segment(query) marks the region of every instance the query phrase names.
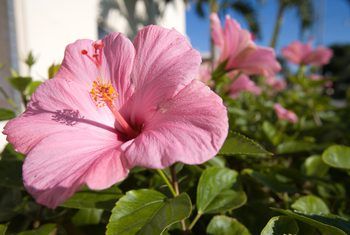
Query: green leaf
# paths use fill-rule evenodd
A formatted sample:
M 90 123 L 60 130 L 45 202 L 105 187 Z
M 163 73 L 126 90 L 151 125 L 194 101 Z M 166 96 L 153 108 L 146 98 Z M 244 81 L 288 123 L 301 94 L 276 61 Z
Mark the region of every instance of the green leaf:
M 17 76 L 19 77 L 15 77 L 7 78 L 7 79 L 13 88 L 14 88 L 22 93 L 23 93 L 29 84 L 31 83 L 32 79 L 31 77 L 25 77 Z
M 23 187 L 22 178 L 22 163 L 21 161 L 7 160 L 0 160 L 0 186 L 10 187 L 15 188 L 21 188 Z
M 9 160 L 22 161 L 24 159 L 24 155 L 20 153 L 16 152 L 11 144 L 7 144 L 4 149 L 2 153 L 1 154 L 1 160 Z
M 29 96 L 31 96 L 42 83 L 41 81 L 32 81 L 26 88 L 25 92 L 24 93 Z
M 311 195 L 307 195 L 309 196 L 304 196 L 297 199 L 291 206 L 293 209 L 304 214 L 315 214 L 319 215 L 324 214 L 329 214 L 330 212 L 328 207 L 322 199 L 318 197 Z
M 336 216 L 330 215 L 325 216 L 315 215 L 308 215 L 296 212 L 293 212 L 289 210 L 278 209 L 276 208 L 272 208 L 273 210 L 286 215 L 293 218 L 297 220 L 308 224 L 316 228 L 323 233 L 325 233 L 333 235 L 343 235 L 350 234 L 350 223 Z
M 95 224 L 99 224 L 103 211 L 103 209 L 81 209 L 73 216 L 71 221 L 76 225 L 78 226 Z
M 303 170 L 307 176 L 311 176 L 320 177 L 325 176 L 329 169 L 329 166 L 326 164 L 324 162 L 321 157 L 322 156 L 314 155 L 309 157 L 305 160 L 305 161 L 303 165 Z
M 20 233 L 17 234 L 19 235 L 55 235 L 56 233 L 57 228 L 56 224 L 45 224 L 41 226 L 38 229 L 25 231 Z
M 48 78 L 50 79 L 54 77 L 58 71 L 60 67 L 60 64 L 53 64 L 49 67 L 48 72 Z
M 309 152 L 316 149 L 317 149 L 321 148 L 315 144 L 316 143 L 301 141 L 297 141 L 293 140 L 291 141 L 285 142 L 278 145 L 276 151 L 279 154 L 288 154 L 302 152 Z
M 279 181 L 275 176 L 277 175 L 271 174 L 266 174 L 255 171 L 251 169 L 244 169 L 242 174 L 246 174 L 250 176 L 260 183 L 269 188 L 275 192 L 284 192 L 293 193 L 297 192 L 297 188 L 294 184 L 286 183 Z
M 233 209 L 237 208 L 245 204 L 247 199 L 245 193 L 241 190 L 234 190 L 232 187 L 237 180 L 238 173 L 235 171 L 227 168 L 215 167 L 210 167 L 203 172 L 200 178 L 197 188 L 197 197 L 196 202 L 198 214 L 213 213 L 222 212 Z
M 249 138 L 237 133 L 232 133 L 226 140 L 223 146 L 219 152 L 218 155 L 246 155 L 258 157 L 264 157 L 271 156 L 272 154 L 264 149 L 263 147 L 254 141 L 250 139 Z
M 298 233 L 299 228 L 298 225 L 294 219 L 286 216 L 276 216 L 271 218 L 264 228 L 261 233 L 261 235 L 282 235 L 286 234 L 293 235 L 299 234 Z
M 25 63 L 30 69 L 36 62 L 36 60 L 31 50 L 28 54 L 27 58 L 25 59 Z
M 8 109 L 0 108 L 0 121 L 8 120 L 13 118 L 17 116 L 16 115 L 14 111 Z
M 61 206 L 70 208 L 83 209 L 95 209 L 93 208 L 100 209 L 111 210 L 114 206 L 117 199 L 121 197 L 122 195 L 121 191 L 116 187 L 111 187 L 110 189 L 99 191 L 83 190 L 79 192 L 76 193 L 62 205 Z
M 161 193 L 154 190 L 146 189 L 142 189 L 138 190 L 133 190 L 128 192 L 118 201 L 113 209 L 107 228 L 107 235 L 117 234 L 120 235 L 132 235 L 134 234 L 143 235 L 141 234 L 150 235 L 162 234 L 169 226 L 186 218 L 191 214 L 191 201 L 187 194 L 184 193 L 174 198 L 169 199 Z
M 334 145 L 329 147 L 323 152 L 322 157 L 323 161 L 328 165 L 332 167 L 344 169 L 350 169 L 350 147 L 346 146 L 336 145 Z
M 250 233 L 248 229 L 242 224 L 236 220 L 236 219 L 221 215 L 213 217 L 213 218 L 210 222 L 207 228 L 207 233 L 211 235 L 250 235 Z
M 280 134 L 282 133 L 278 132 L 274 126 L 274 125 L 267 121 L 264 121 L 263 126 L 262 124 L 262 128 L 264 132 L 264 133 L 269 140 L 272 144 L 277 145 L 281 140 L 282 135 Z
M 5 224 L 0 224 L 0 235 L 5 235 L 7 229 L 7 225 Z

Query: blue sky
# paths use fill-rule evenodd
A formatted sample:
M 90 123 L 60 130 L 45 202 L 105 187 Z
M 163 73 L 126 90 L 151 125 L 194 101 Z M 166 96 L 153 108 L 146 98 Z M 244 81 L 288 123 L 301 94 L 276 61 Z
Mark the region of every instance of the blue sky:
M 336 43 L 350 43 L 350 6 L 346 0 L 314 0 L 317 5 L 316 13 L 324 12 L 323 17 L 319 24 L 310 32 L 310 36 L 315 37 L 315 43 L 329 45 Z M 210 33 L 209 28 L 209 22 L 208 17 L 204 19 L 197 16 L 194 7 L 190 6 L 186 13 L 186 20 L 187 34 L 189 37 L 193 46 L 201 52 L 205 52 L 209 51 L 209 37 Z M 270 41 L 276 17 L 277 7 L 277 0 L 265 0 L 265 3 L 256 5 L 259 9 L 258 16 L 262 33 L 262 39 L 257 41 L 258 44 L 263 45 L 268 45 Z M 296 15 L 296 11 L 292 10 L 288 10 L 285 15 L 281 32 L 280 33 L 277 48 L 278 50 L 285 45 L 297 39 L 300 39 L 299 24 Z M 230 15 L 241 23 L 245 29 L 247 27 L 243 18 L 234 12 L 229 12 Z M 251 1 L 255 4 L 258 1 Z M 319 26 L 323 24 L 323 28 Z

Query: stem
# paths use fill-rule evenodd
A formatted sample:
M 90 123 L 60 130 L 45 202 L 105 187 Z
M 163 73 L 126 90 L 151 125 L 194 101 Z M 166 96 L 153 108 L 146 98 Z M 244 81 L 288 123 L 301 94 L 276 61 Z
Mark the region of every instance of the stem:
M 192 229 L 195 225 L 202 215 L 201 213 L 197 213 L 196 217 L 194 219 L 190 225 L 189 228 L 189 230 L 193 230 Z
M 284 13 L 286 6 L 284 3 L 280 3 L 279 6 L 278 10 L 275 24 L 272 38 L 271 39 L 270 46 L 273 48 L 275 48 L 282 23 Z
M 177 196 L 176 192 L 174 188 L 170 182 L 169 180 L 161 169 L 157 169 L 157 171 L 167 185 L 173 196 L 175 197 Z
M 173 165 L 174 166 L 170 166 L 170 170 L 172 179 L 172 183 L 173 187 L 175 190 L 176 195 L 179 195 L 180 193 L 179 189 L 179 185 L 177 179 L 175 166 Z M 187 230 L 186 224 L 185 220 L 181 220 L 181 222 L 182 230 L 185 231 Z

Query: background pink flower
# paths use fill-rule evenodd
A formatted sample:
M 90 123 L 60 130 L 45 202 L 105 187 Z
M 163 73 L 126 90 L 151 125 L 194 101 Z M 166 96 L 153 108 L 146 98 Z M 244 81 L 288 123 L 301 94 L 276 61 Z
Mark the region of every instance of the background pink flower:
M 276 91 L 281 91 L 285 89 L 286 89 L 287 85 L 286 81 L 285 80 L 280 78 L 276 78 L 275 76 L 271 76 L 266 78 L 266 83 L 270 86 Z
M 292 111 L 286 109 L 279 104 L 277 102 L 274 106 L 274 109 L 278 118 L 281 120 L 284 120 L 292 123 L 296 123 L 298 122 L 298 118 L 296 114 Z
M 24 113 L 7 124 L 4 130 L 8 141 L 13 144 L 16 150 L 27 155 L 23 167 L 24 186 L 36 198 L 37 202 L 52 207 L 56 207 L 70 196 L 85 183 L 89 188 L 98 190 L 107 188 L 126 177 L 130 169 L 136 166 L 152 168 L 164 168 L 176 162 L 182 162 L 188 164 L 200 164 L 212 158 L 218 151 L 225 139 L 228 129 L 227 111 L 220 98 L 201 82 L 195 80 L 201 60 L 199 53 L 195 51 L 184 37 L 176 31 L 154 26 L 150 26 L 140 30 L 133 43 L 121 34 L 115 33 L 109 35 L 100 41 L 80 40 L 67 46 L 62 66 L 56 76 L 38 88 Z
M 308 43 L 304 44 L 299 41 L 295 41 L 286 47 L 282 49 L 282 54 L 286 59 L 292 63 L 302 65 L 308 65 L 321 66 L 329 63 L 329 61 L 333 55 L 333 53 L 331 49 L 323 47 L 318 47 L 312 50 L 311 43 Z
M 211 22 L 212 36 L 214 43 L 220 50 L 220 55 L 219 62 L 227 61 L 225 69 L 230 70 L 238 70 L 248 75 L 258 75 L 271 76 L 280 71 L 281 67 L 276 58 L 275 51 L 271 48 L 258 46 L 253 42 L 252 35 L 247 30 L 241 29 L 240 25 L 234 20 L 229 17 L 226 17 L 225 25 L 223 29 L 221 26 L 220 20 L 215 12 L 210 15 Z
M 260 95 L 261 93 L 261 88 L 256 85 L 247 75 L 242 74 L 232 82 L 229 93 L 232 98 L 237 98 L 241 92 L 248 92 L 256 95 Z

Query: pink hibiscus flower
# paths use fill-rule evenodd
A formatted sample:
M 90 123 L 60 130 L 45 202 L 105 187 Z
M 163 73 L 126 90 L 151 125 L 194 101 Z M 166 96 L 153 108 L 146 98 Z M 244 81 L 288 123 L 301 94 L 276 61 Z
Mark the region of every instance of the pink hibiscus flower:
M 175 30 L 170 30 L 155 26 L 149 26 L 139 32 L 133 43 L 121 34 L 115 33 L 109 35 L 100 41 L 80 40 L 67 46 L 64 59 L 61 67 L 55 78 L 46 82 L 38 88 L 24 113 L 7 124 L 4 130 L 8 141 L 13 144 L 16 150 L 27 155 L 23 167 L 24 186 L 36 199 L 38 203 L 54 208 L 71 196 L 84 184 L 95 190 L 105 189 L 125 178 L 131 168 L 138 166 L 150 168 L 164 168 L 176 162 L 182 162 L 188 164 L 200 164 L 212 158 L 222 145 L 227 134 L 228 128 L 227 112 L 220 97 L 201 82 L 195 80 L 201 60 L 198 52 L 193 49 L 185 38 Z
M 280 91 L 284 90 L 287 86 L 286 81 L 283 79 L 279 79 L 274 76 L 270 77 L 267 77 L 266 79 L 266 83 L 270 86 L 276 91 Z
M 241 75 L 233 81 L 230 87 L 229 94 L 232 98 L 237 98 L 241 92 L 248 92 L 257 95 L 261 94 L 261 88 L 256 85 L 247 75 L 241 74 L 243 75 Z
M 314 49 L 312 47 L 310 42 L 305 44 L 304 44 L 299 41 L 294 41 L 286 47 L 282 49 L 282 54 L 286 59 L 292 63 L 300 65 L 308 65 L 321 66 L 329 63 L 330 60 L 333 55 L 333 54 L 332 50 L 328 48 L 322 47 L 321 46 Z
M 296 114 L 292 111 L 286 109 L 279 104 L 277 102 L 274 106 L 274 109 L 278 118 L 281 120 L 284 120 L 292 123 L 296 123 L 298 122 L 298 118 Z
M 220 50 L 220 54 L 219 63 L 227 62 L 225 69 L 228 70 L 237 70 L 248 75 L 258 75 L 271 76 L 280 71 L 281 67 L 276 58 L 274 50 L 271 48 L 257 46 L 253 41 L 252 36 L 247 30 L 241 29 L 240 25 L 234 20 L 227 16 L 224 28 L 221 27 L 221 22 L 216 13 L 212 13 L 210 17 L 211 20 L 212 36 L 214 43 Z

